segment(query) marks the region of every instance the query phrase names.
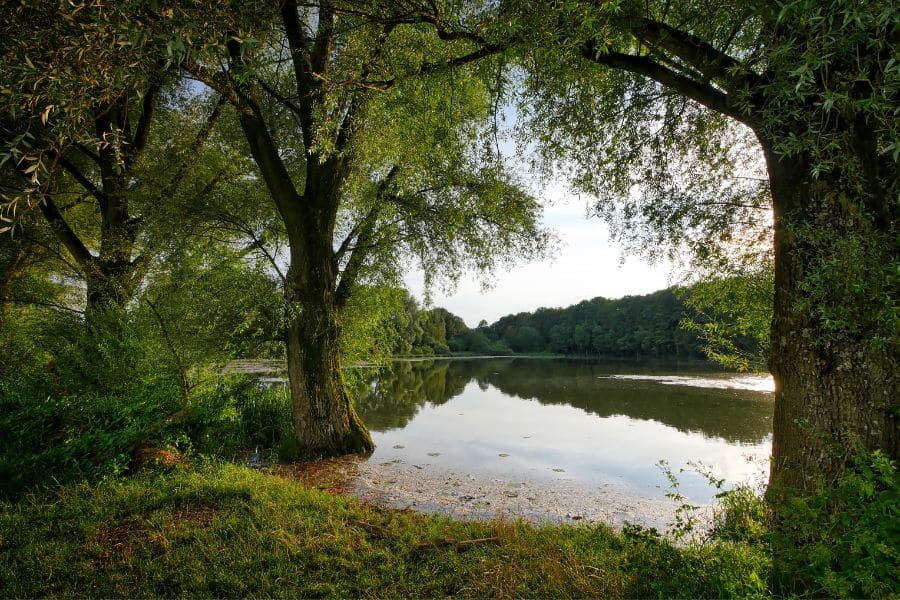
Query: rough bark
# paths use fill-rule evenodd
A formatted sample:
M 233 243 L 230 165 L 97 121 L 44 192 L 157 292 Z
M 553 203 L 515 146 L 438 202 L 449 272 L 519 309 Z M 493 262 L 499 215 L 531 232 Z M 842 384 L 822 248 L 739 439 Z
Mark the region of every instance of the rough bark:
M 333 283 L 328 275 L 330 265 L 322 261 L 312 265 L 308 260 L 301 263 L 293 263 L 288 276 L 288 305 L 300 307 L 298 313 L 293 315 L 287 329 L 287 345 L 288 371 L 295 429 L 301 452 L 307 458 L 371 452 L 374 448 L 370 434 L 358 416 L 345 389 L 340 371 L 340 337 L 341 333 L 339 309 L 335 302 Z
M 876 343 L 876 333 L 851 322 L 841 331 L 821 317 L 829 310 L 821 305 L 821 296 L 810 289 L 815 271 L 825 268 L 821 262 L 832 250 L 838 252 L 842 241 L 856 235 L 873 243 L 886 238 L 873 221 L 852 217 L 847 208 L 853 201 L 839 182 L 826 178 L 813 179 L 805 158 L 787 158 L 776 156 L 771 143 L 763 142 L 774 204 L 775 294 L 770 365 L 776 387 L 770 496 L 814 488 L 819 480 L 828 482 L 841 473 L 854 452 L 880 450 L 895 460 L 900 459 L 900 420 L 898 416 L 898 361 L 888 345 Z M 839 303 L 838 290 L 823 290 Z M 806 234 L 814 229 L 820 235 L 813 241 Z M 849 307 L 849 315 L 861 316 L 856 307 Z M 870 281 L 854 281 L 850 285 L 872 285 Z
M 107 194 L 107 206 L 102 215 L 101 236 L 99 253 L 86 268 L 87 290 L 86 312 L 107 307 L 123 308 L 135 291 L 137 263 L 133 258 L 136 239 L 136 229 L 129 216 L 127 198 L 124 193 L 119 193 L 122 182 L 104 178 L 104 188 L 116 190 Z M 116 175 L 117 180 L 122 178 Z
M 87 274 L 87 312 L 108 307 L 122 308 L 134 292 L 133 280 L 136 264 L 133 258 L 136 239 L 136 222 L 130 217 L 127 184 L 127 170 L 120 165 L 114 146 L 108 145 L 100 150 L 98 163 L 102 183 L 103 201 L 99 202 L 101 213 L 101 235 L 99 252 Z M 112 131 L 124 129 L 126 123 L 124 112 L 111 111 L 111 116 L 103 115 L 96 120 L 97 135 L 99 139 L 110 136 Z
M 28 257 L 24 250 L 17 250 L 9 265 L 6 273 L 0 285 L 0 322 L 8 316 L 12 304 L 14 287 L 24 274 L 24 270 L 29 262 Z
M 133 176 L 129 169 L 140 154 L 147 141 L 156 87 L 151 87 L 144 99 L 143 111 L 134 137 L 122 147 L 108 142 L 97 151 L 78 146 L 82 158 L 87 158 L 99 172 L 99 185 L 68 155 L 57 156 L 59 166 L 96 200 L 100 221 L 99 249 L 95 253 L 90 250 L 80 235 L 72 228 L 51 194 L 46 195 L 40 206 L 41 211 L 57 237 L 73 258 L 86 282 L 85 312 L 87 316 L 106 309 L 123 309 L 134 294 L 141 279 L 143 260 L 134 256 L 140 220 L 132 217 L 129 211 L 129 179 Z M 127 108 L 123 99 L 121 106 L 108 106 L 98 112 L 95 119 L 96 140 L 115 139 L 118 132 L 129 132 Z

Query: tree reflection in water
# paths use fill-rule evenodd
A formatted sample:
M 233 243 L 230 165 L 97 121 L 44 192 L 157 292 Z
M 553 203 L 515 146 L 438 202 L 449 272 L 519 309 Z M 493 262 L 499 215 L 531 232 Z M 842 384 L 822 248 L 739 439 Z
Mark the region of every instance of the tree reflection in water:
M 758 444 L 771 434 L 772 394 L 746 390 L 732 390 L 666 385 L 651 381 L 610 379 L 609 375 L 621 373 L 672 373 L 671 369 L 640 367 L 633 364 L 613 364 L 574 359 L 499 358 L 495 359 L 443 359 L 393 362 L 389 367 L 376 370 L 356 389 L 357 407 L 366 425 L 375 432 L 404 428 L 426 404 L 441 405 L 460 395 L 468 384 L 474 380 L 483 391 L 493 387 L 510 397 L 533 400 L 545 405 L 568 405 L 602 418 L 619 415 L 638 420 L 659 422 L 687 433 L 699 433 L 707 437 L 718 437 L 737 444 Z

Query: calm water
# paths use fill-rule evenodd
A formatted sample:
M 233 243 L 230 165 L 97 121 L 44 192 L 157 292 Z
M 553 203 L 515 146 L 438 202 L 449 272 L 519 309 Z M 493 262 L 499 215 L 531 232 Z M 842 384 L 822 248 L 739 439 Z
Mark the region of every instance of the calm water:
M 627 364 L 604 364 L 582 360 L 509 358 L 396 362 L 391 369 L 379 370 L 357 400 L 358 411 L 372 432 L 377 447 L 370 464 L 403 464 L 430 471 L 464 473 L 481 479 L 532 482 L 545 486 L 581 485 L 588 489 L 614 485 L 637 497 L 660 498 L 666 493 L 666 478 L 656 463 L 665 459 L 678 476 L 683 494 L 696 503 L 709 503 L 716 491 L 696 472 L 678 472 L 692 462 L 702 463 L 727 484 L 764 481 L 771 444 L 772 397 L 769 378 L 637 368 Z

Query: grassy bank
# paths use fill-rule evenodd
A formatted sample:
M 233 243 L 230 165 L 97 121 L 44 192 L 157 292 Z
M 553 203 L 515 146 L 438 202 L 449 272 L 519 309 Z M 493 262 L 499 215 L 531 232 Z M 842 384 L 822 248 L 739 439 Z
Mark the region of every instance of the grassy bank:
M 299 483 L 236 466 L 216 464 L 199 467 L 144 471 L 132 477 L 94 484 L 78 483 L 0 503 L 0 597 L 69 596 L 153 596 L 166 595 L 236 596 L 241 595 L 357 597 L 435 596 L 498 597 L 707 597 L 764 595 L 769 562 L 762 552 L 746 544 L 723 542 L 681 549 L 651 535 L 614 533 L 602 526 L 549 526 L 541 528 L 514 522 L 470 523 L 362 505 L 350 499 L 303 487 Z

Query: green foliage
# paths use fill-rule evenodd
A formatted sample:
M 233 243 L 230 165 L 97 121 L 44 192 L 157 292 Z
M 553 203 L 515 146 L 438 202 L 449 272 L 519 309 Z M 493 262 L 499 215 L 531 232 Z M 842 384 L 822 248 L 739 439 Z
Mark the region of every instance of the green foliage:
M 633 554 L 635 560 L 629 565 L 635 580 L 634 597 L 732 597 L 765 598 L 770 597 L 766 582 L 771 565 L 764 549 L 745 544 L 722 542 L 689 545 L 681 549 L 652 530 L 626 526 L 622 536 L 628 541 L 629 553 Z
M 764 546 L 769 540 L 769 519 L 770 511 L 759 491 L 747 485 L 742 485 L 729 490 L 721 491 L 717 494 L 718 502 L 710 535 L 712 539 L 739 542 L 744 542 L 757 546 Z
M 280 387 L 266 388 L 251 378 L 226 378 L 204 371 L 197 357 L 222 356 L 221 350 L 190 354 L 170 352 L 172 338 L 166 338 L 155 322 L 114 311 L 92 315 L 91 324 L 51 311 L 42 311 L 39 321 L 29 308 L 0 323 L 8 359 L 3 361 L 4 374 L 0 382 L 0 434 L 5 442 L 0 453 L 0 482 L 4 494 L 17 494 L 32 487 L 77 479 L 95 480 L 118 475 L 133 468 L 142 450 L 150 448 L 169 448 L 181 454 L 201 453 L 208 456 L 240 457 L 257 447 L 273 452 L 283 459 L 292 459 L 294 438 L 290 404 L 286 390 Z M 186 355 L 195 360 L 186 366 L 178 360 Z
M 673 290 L 663 290 L 644 296 L 631 296 L 615 300 L 597 298 L 565 308 L 541 308 L 533 313 L 522 313 L 503 317 L 491 325 L 479 329 L 491 341 L 501 342 L 516 353 L 553 353 L 573 355 L 595 355 L 620 358 L 698 359 L 702 357 L 696 337 L 679 329 L 678 324 L 686 309 Z
M 353 291 L 347 305 L 342 312 L 342 345 L 341 352 L 343 364 L 348 366 L 360 363 L 383 363 L 391 356 L 397 333 L 397 325 L 393 319 L 403 312 L 403 302 L 410 297 L 402 289 L 388 286 L 359 286 Z
M 126 480 L 110 480 L 96 486 L 78 484 L 0 504 L 0 595 L 12 597 L 72 595 L 259 596 L 392 597 L 709 597 L 760 596 L 768 561 L 750 548 L 729 544 L 706 548 L 679 548 L 664 540 L 618 535 L 603 526 L 532 526 L 523 522 L 463 522 L 406 511 L 390 511 L 298 485 L 295 481 L 234 466 L 215 464 L 198 470 L 178 470 L 164 474 L 148 470 Z
M 769 134 L 778 139 L 777 151 L 785 156 L 810 155 L 809 168 L 815 179 L 826 179 L 838 174 L 852 196 L 867 196 L 884 184 L 896 194 L 897 172 L 880 171 L 879 166 L 897 165 L 900 155 L 900 127 L 896 118 L 897 94 L 900 89 L 900 68 L 896 47 L 897 24 L 896 7 L 890 0 L 873 0 L 863 3 L 847 0 L 789 0 L 761 13 L 766 22 L 760 36 L 767 68 L 773 76 L 766 89 L 767 102 L 764 109 L 764 126 Z M 874 164 L 863 162 L 865 154 L 859 143 L 872 144 Z M 869 138 L 863 141 L 858 138 L 862 134 Z
M 43 325 L 18 334 L 17 360 L 26 362 L 27 367 L 15 373 L 6 373 L 0 381 L 0 431 L 5 442 L 0 453 L 0 476 L 4 493 L 15 493 L 34 485 L 80 478 L 94 479 L 117 475 L 131 467 L 134 451 L 141 447 L 175 445 L 184 443 L 175 417 L 183 407 L 182 389 L 159 349 L 135 324 L 117 312 L 93 315 L 90 327 L 70 317 L 45 313 Z M 24 333 L 37 343 L 29 348 L 23 343 Z
M 402 356 L 457 354 L 484 355 L 541 354 L 596 355 L 617 358 L 703 359 L 696 335 L 679 330 L 678 325 L 686 310 L 676 291 L 664 290 L 650 295 L 629 297 L 617 300 L 598 298 L 562 309 L 541 308 L 534 312 L 506 316 L 489 325 L 485 324 L 470 330 L 460 318 L 441 308 L 421 310 L 409 296 L 391 318 L 394 354 Z M 751 340 L 748 347 L 758 351 Z
M 834 485 L 826 485 L 823 478 L 813 491 L 769 499 L 775 504 L 767 504 L 757 490 L 744 486 L 721 492 L 710 539 L 732 543 L 741 543 L 762 549 L 774 558 L 770 584 L 771 592 L 779 596 L 797 597 L 890 597 L 900 586 L 900 485 L 897 475 L 897 466 L 880 451 L 870 453 L 860 452 L 855 455 L 852 467 L 843 473 Z
M 282 294 L 262 263 L 234 254 L 228 247 L 196 244 L 181 248 L 179 254 L 161 262 L 159 271 L 153 272 L 141 295 L 135 312 L 145 326 L 165 341 L 165 351 L 187 369 L 195 365 L 221 363 L 230 358 L 278 355 L 280 348 L 278 341 L 284 310 Z
M 288 461 L 294 458 L 294 431 L 289 394 L 283 385 L 265 386 L 255 378 L 246 376 L 219 377 L 215 385 L 207 386 L 195 394 L 187 411 L 185 429 L 196 451 L 204 455 L 232 459 L 242 459 L 250 451 L 274 452 L 277 458 Z
M 201 6 L 175 2 L 111 1 L 101 0 L 96 2 L 40 3 L 17 1 L 3 3 L 0 27 L 0 163 L 15 164 L 28 176 L 28 185 L 17 193 L 0 197 L 0 214 L 11 216 L 33 207 L 41 192 L 57 174 L 58 158 L 76 142 L 98 151 L 114 146 L 118 173 L 126 166 L 127 137 L 134 124 L 110 132 L 104 140 L 97 140 L 95 125 L 99 106 L 118 113 L 124 99 L 143 98 L 149 86 L 172 76 L 174 68 L 188 55 L 202 53 L 205 48 L 220 46 L 223 26 L 239 31 L 251 23 L 264 30 L 269 10 L 251 5 L 239 8 L 228 2 L 205 3 Z M 198 8 L 204 19 L 196 19 Z
M 385 332 L 391 343 L 390 352 L 395 356 L 424 356 L 447 355 L 451 352 L 464 352 L 472 349 L 467 342 L 470 331 L 461 318 L 440 307 L 429 309 L 420 308 L 416 300 L 404 288 L 394 288 L 394 292 L 397 296 L 397 301 L 391 308 L 392 312 L 384 317 Z
M 55 312 L 45 308 L 28 307 L 24 308 L 13 308 L 0 319 L 0 382 L 11 378 L 32 379 L 40 377 L 39 372 L 47 366 L 50 355 L 42 343 L 46 331 L 55 316 Z
M 750 130 L 692 99 L 690 95 L 655 81 L 639 68 L 631 70 L 627 65 L 659 61 L 680 74 L 696 72 L 697 65 L 671 51 L 667 45 L 641 39 L 645 22 L 659 22 L 675 30 L 690 22 L 690 33 L 718 48 L 753 43 L 751 7 L 727 0 L 712 6 L 695 2 L 517 3 L 522 64 L 527 74 L 517 99 L 522 117 L 517 127 L 521 141 L 537 149 L 535 161 L 548 175 L 564 174 L 573 190 L 594 197 L 593 212 L 610 224 L 613 234 L 630 249 L 656 259 L 667 255 L 675 259 L 695 258 L 703 264 L 716 263 L 735 250 L 766 243 L 770 233 L 770 200 L 763 157 Z M 624 60 L 606 67 L 604 61 L 613 55 L 640 57 L 635 61 Z M 588 57 L 598 58 L 594 66 Z
M 769 266 L 741 271 L 731 274 L 702 280 L 688 287 L 682 288 L 679 293 L 685 305 L 687 315 L 679 322 L 682 328 L 696 333 L 703 343 L 706 357 L 726 367 L 740 371 L 765 371 L 767 366 L 773 303 L 773 274 Z
M 890 597 L 900 586 L 900 488 L 896 464 L 879 451 L 871 453 L 859 452 L 855 455 L 853 465 L 840 476 L 835 485 L 829 485 L 821 478 L 817 487 L 810 491 L 764 499 L 758 490 L 745 485 L 722 491 L 722 482 L 700 467 L 696 470 L 720 490 L 711 529 L 698 539 L 697 507 L 687 504 L 679 492 L 677 477 L 663 463 L 664 471 L 670 482 L 668 497 L 679 503 L 673 528 L 676 538 L 694 537 L 694 548 L 717 549 L 725 545 L 772 558 L 768 587 L 769 594 L 788 597 Z M 625 535 L 653 542 L 660 538 L 657 532 L 629 525 Z M 761 571 L 755 581 L 762 586 L 765 579 Z M 760 587 L 755 593 L 763 593 L 766 588 Z
M 782 593 L 791 594 L 800 593 L 815 597 L 888 597 L 900 589 L 900 480 L 897 473 L 897 465 L 879 451 L 870 454 L 858 453 L 852 467 L 843 473 L 834 485 L 820 484 L 814 493 L 794 496 L 780 500 L 776 513 L 780 522 L 772 534 L 772 550 L 778 558 L 775 580 Z

